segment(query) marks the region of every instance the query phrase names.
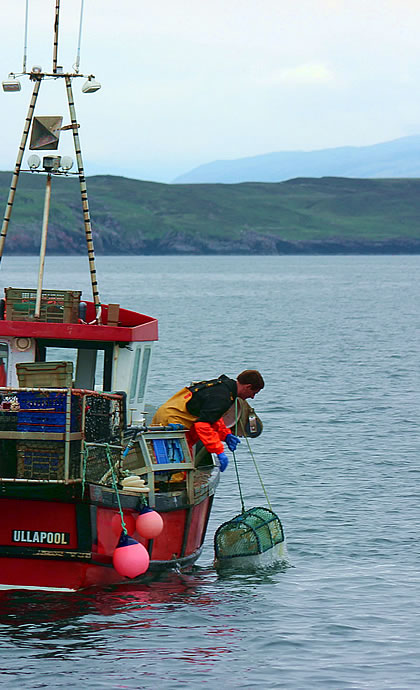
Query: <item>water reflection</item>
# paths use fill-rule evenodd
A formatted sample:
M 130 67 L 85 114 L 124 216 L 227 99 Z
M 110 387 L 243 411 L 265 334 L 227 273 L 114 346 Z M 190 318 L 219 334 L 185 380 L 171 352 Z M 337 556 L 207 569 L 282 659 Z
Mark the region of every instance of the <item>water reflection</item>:
M 155 576 L 147 583 L 126 583 L 102 589 L 93 588 L 79 592 L 66 594 L 51 592 L 23 590 L 8 590 L 0 592 L 0 624 L 6 624 L 16 628 L 30 624 L 55 623 L 69 622 L 92 614 L 106 616 L 112 616 L 128 610 L 136 610 L 143 611 L 157 606 L 175 604 L 181 600 L 192 599 L 197 603 L 199 581 L 196 576 L 175 573 L 171 573 Z M 208 599 L 206 594 L 199 598 L 204 605 Z
M 188 573 L 171 572 L 153 575 L 146 583 L 127 582 L 101 589 L 93 588 L 74 593 L 63 593 L 23 590 L 0 591 L 0 630 L 6 626 L 17 631 L 22 627 L 48 625 L 51 631 L 55 626 L 62 628 L 63 624 L 74 625 L 78 620 L 82 620 L 98 630 L 105 625 L 108 629 L 112 623 L 109 618 L 114 616 L 131 618 L 135 612 L 142 615 L 136 618 L 136 625 L 151 626 L 154 616 L 144 615 L 163 610 L 169 612 L 185 605 L 196 607 L 203 611 L 207 611 L 221 604 L 225 598 L 231 603 L 237 587 L 275 586 L 279 575 L 286 572 L 292 566 L 286 561 L 282 561 L 274 565 L 266 568 L 236 571 L 232 568 L 216 571 L 212 568 L 204 568 L 196 566 Z M 106 617 L 106 621 L 102 622 L 98 617 Z
M 231 608 L 229 588 L 217 587 L 217 577 L 214 569 L 195 569 L 190 574 L 168 573 L 154 578 L 146 584 L 128 583 L 99 590 L 93 590 L 70 594 L 23 591 L 2 592 L 0 599 L 0 640 L 3 650 L 2 655 L 5 666 L 21 677 L 22 671 L 16 661 L 17 649 L 20 661 L 25 663 L 25 672 L 41 661 L 53 672 L 55 661 L 64 661 L 68 670 L 74 661 L 92 659 L 94 668 L 112 658 L 116 664 L 136 662 L 143 671 L 151 672 L 153 666 L 167 663 L 176 664 L 200 665 L 200 669 L 232 651 L 232 644 L 238 644 L 241 637 Z M 104 676 L 103 666 L 98 673 Z M 156 668 L 151 674 L 155 678 Z

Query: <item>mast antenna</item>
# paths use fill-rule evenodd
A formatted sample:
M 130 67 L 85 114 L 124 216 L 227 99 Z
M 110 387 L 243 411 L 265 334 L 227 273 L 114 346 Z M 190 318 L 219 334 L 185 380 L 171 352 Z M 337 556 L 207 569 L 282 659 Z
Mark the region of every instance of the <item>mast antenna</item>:
M 24 74 L 26 73 L 27 57 L 27 47 L 28 25 L 28 8 L 29 0 L 26 0 L 25 17 L 24 38 L 23 60 L 23 68 L 22 70 Z
M 60 4 L 60 0 L 56 0 L 55 14 L 54 29 L 54 35 L 53 58 L 53 74 L 57 73 L 57 66 L 58 46 L 58 42 L 59 20 Z
M 80 62 L 80 50 L 81 46 L 82 28 L 83 18 L 84 4 L 84 0 L 81 0 L 80 18 L 79 31 L 78 43 L 77 47 L 77 51 L 75 63 L 73 66 L 75 72 L 77 73 L 79 72 Z

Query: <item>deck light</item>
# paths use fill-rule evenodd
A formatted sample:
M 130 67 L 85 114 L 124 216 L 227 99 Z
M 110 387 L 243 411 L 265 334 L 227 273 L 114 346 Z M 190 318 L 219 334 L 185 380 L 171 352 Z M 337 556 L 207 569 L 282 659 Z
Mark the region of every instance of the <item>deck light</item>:
M 10 79 L 8 80 L 2 81 L 2 85 L 3 91 L 8 92 L 16 92 L 21 90 L 21 83 L 16 79 Z
M 35 154 L 31 154 L 33 155 L 30 155 L 27 162 L 30 169 L 33 170 L 37 169 L 40 165 L 41 164 L 41 160 L 39 156 Z
M 82 87 L 82 92 L 85 93 L 91 93 L 95 92 L 101 88 L 101 84 L 96 80 L 93 77 L 89 77 Z
M 73 161 L 71 157 L 69 156 L 65 156 L 61 157 L 61 166 L 62 170 L 66 171 L 70 170 L 73 166 Z
M 46 172 L 53 172 L 57 171 L 60 166 L 61 157 L 59 156 L 44 156 L 43 159 L 43 166 Z

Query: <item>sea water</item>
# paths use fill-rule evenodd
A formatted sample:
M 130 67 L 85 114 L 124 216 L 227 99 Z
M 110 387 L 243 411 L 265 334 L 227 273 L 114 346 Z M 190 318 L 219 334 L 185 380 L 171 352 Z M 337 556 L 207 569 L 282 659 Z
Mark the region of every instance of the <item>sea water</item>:
M 241 507 L 232 457 L 217 492 L 203 554 L 192 572 L 163 575 L 143 585 L 127 584 L 74 594 L 2 593 L 0 600 L 0 685 L 9 688 L 151 688 L 243 688 L 413 690 L 420 686 L 418 591 L 420 586 L 419 505 L 420 453 L 419 405 L 420 321 L 420 256 L 97 257 L 101 298 L 159 318 L 161 341 L 154 346 L 148 400 L 157 405 L 188 382 L 225 373 L 233 377 L 244 368 L 260 368 L 267 385 L 253 403 L 264 424 L 263 435 L 251 443 L 273 509 L 282 520 L 287 539 L 288 561 L 268 569 L 220 573 L 214 570 L 212 536 L 219 525 L 240 512 Z M 75 257 L 49 258 L 46 266 L 45 287 L 83 289 L 86 299 L 90 295 L 87 259 Z M 243 442 L 236 455 L 246 508 L 267 504 L 248 450 Z M 5 257 L 2 268 L 3 286 L 30 287 L 36 286 L 37 258 Z

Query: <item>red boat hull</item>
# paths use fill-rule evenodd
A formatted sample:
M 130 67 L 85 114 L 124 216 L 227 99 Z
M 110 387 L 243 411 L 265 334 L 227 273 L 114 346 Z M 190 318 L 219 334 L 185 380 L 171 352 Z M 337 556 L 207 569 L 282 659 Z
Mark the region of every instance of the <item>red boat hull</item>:
M 80 484 L 55 487 L 54 500 L 45 500 L 51 487 L 33 484 L 25 487 L 13 483 L 8 486 L 10 495 L 0 498 L 0 589 L 25 588 L 75 591 L 86 587 L 107 585 L 128 581 L 113 568 L 112 557 L 120 536 L 118 513 L 115 492 L 96 485 L 87 486 L 87 496 L 82 498 Z M 132 536 L 146 547 L 150 556 L 150 570 L 189 566 L 196 561 L 201 552 L 213 498 L 213 490 L 192 505 L 180 504 L 179 496 L 174 506 L 171 496 L 160 496 L 156 508 L 162 517 L 164 525 L 162 533 L 156 539 L 147 541 L 134 531 Z M 136 496 L 120 496 L 124 515 L 133 517 L 132 525 L 139 514 Z

